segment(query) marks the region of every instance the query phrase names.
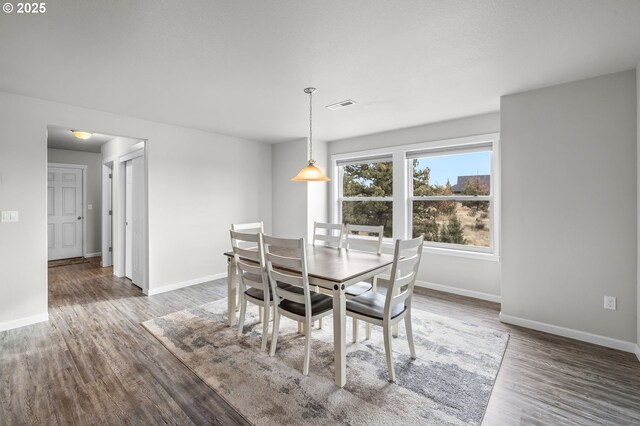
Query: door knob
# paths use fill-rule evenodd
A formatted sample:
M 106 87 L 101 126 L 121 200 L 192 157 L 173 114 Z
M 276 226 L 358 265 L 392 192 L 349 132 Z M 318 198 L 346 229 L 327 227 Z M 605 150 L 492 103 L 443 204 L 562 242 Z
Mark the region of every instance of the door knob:
M 77 219 L 80 220 L 83 218 L 80 216 L 78 216 Z

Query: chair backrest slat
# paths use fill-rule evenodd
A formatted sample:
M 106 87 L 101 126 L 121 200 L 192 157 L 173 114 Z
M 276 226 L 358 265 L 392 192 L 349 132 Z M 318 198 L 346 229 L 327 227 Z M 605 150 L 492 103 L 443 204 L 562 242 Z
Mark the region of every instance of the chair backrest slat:
M 260 275 L 263 271 L 264 267 L 260 265 L 261 264 L 257 262 L 255 263 L 251 263 L 247 262 L 240 258 L 237 262 L 238 269 L 245 273 L 252 274 L 256 274 Z
M 316 245 L 316 242 L 323 242 L 323 245 L 335 248 L 340 248 L 341 246 L 343 234 L 343 225 L 341 224 L 324 223 L 318 222 L 314 222 L 313 241 L 313 245 Z
M 255 234 L 264 233 L 264 227 L 263 222 L 255 222 L 251 223 L 232 224 L 230 228 L 234 231 L 245 233 Z
M 252 223 L 231 224 L 231 231 L 238 232 L 244 234 L 250 234 L 256 236 L 256 240 L 248 238 L 239 243 L 237 247 L 245 248 L 249 249 L 257 247 L 258 243 L 257 239 L 257 235 L 264 232 L 263 222 L 256 222 Z
M 260 252 L 256 247 L 251 249 L 243 248 L 238 245 L 233 247 L 233 252 L 238 255 L 242 259 L 246 259 L 258 262 L 260 261 Z M 245 241 L 239 240 L 238 244 Z
M 292 275 L 276 270 L 272 270 L 271 275 L 277 282 L 282 283 L 293 285 L 297 287 L 304 287 L 302 276 L 296 276 Z
M 279 287 L 275 290 L 277 291 L 277 295 L 282 299 L 289 300 L 298 303 L 304 304 L 306 299 L 304 294 L 296 293 L 290 291 Z
M 346 226 L 346 248 L 377 253 L 380 254 L 382 251 L 382 244 L 383 240 L 384 226 L 372 226 L 348 224 Z
M 284 268 L 288 268 L 296 270 L 300 270 L 302 266 L 302 262 L 299 258 L 284 256 L 272 253 L 267 253 L 266 258 L 279 267 Z

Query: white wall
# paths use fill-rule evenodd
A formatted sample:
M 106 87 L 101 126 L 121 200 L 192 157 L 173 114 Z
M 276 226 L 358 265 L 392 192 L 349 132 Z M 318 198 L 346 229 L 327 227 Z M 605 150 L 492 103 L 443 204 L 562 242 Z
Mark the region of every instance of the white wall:
M 637 158 L 636 163 L 638 167 L 637 175 L 638 183 L 637 181 L 638 219 L 638 235 L 637 246 L 638 250 L 637 273 L 637 327 L 637 341 L 636 354 L 640 360 L 640 62 L 636 69 L 636 111 L 637 117 L 636 121 L 637 133 L 637 142 L 636 146 L 637 152 Z
M 533 321 L 627 342 L 636 341 L 637 314 L 636 275 L 637 247 L 637 182 L 636 77 L 633 71 L 614 74 L 502 97 L 501 101 L 502 187 L 502 315 Z M 604 295 L 617 296 L 618 311 L 603 310 Z M 577 338 L 590 339 L 590 335 L 580 334 Z M 617 345 L 612 340 L 603 344 Z
M 297 174 L 307 161 L 307 155 L 306 140 L 296 140 L 272 145 L 272 165 L 273 175 L 272 179 L 273 197 L 273 235 L 285 238 L 299 238 L 307 235 L 307 184 L 302 182 L 292 182 L 291 178 Z
M 271 145 L 112 114 L 0 92 L 0 210 L 19 210 L 21 222 L 0 224 L 0 324 L 47 313 L 46 183 L 46 166 L 47 162 L 46 129 L 49 124 L 72 128 L 90 129 L 98 133 L 125 135 L 147 140 L 149 228 L 149 289 L 161 291 L 184 282 L 195 282 L 226 271 L 226 261 L 222 254 L 230 247 L 228 233 L 229 223 L 261 219 L 271 226 Z
M 495 260 L 480 260 L 447 255 L 434 254 L 425 252 L 422 259 L 417 280 L 424 285 L 434 288 L 492 300 L 500 300 L 500 262 Z M 327 156 L 335 154 L 361 151 L 369 149 L 383 148 L 393 146 L 448 139 L 481 134 L 496 133 L 500 128 L 500 115 L 498 112 L 419 126 L 329 142 Z
M 48 162 L 53 163 L 74 164 L 87 166 L 87 182 L 83 184 L 87 185 L 87 204 L 92 206 L 92 210 L 87 210 L 85 219 L 87 224 L 86 245 L 87 254 L 92 254 L 101 252 L 101 208 L 102 202 L 101 195 L 102 191 L 101 180 L 102 169 L 101 154 L 95 153 L 56 149 L 47 149 Z

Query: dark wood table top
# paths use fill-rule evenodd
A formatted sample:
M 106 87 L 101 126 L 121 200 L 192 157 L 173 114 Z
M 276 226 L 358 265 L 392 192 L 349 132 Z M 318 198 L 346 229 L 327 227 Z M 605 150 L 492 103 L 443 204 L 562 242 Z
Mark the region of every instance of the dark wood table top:
M 371 253 L 353 250 L 337 249 L 321 246 L 316 246 L 308 245 L 307 250 L 308 276 L 338 283 L 342 283 L 380 268 L 388 266 L 393 263 L 393 255 Z M 225 252 L 224 256 L 233 257 L 233 252 Z

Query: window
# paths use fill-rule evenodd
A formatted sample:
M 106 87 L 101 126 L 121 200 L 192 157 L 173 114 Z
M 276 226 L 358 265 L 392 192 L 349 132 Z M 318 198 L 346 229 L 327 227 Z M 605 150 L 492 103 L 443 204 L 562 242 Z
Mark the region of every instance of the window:
M 426 241 L 432 242 L 434 246 L 467 246 L 479 251 L 491 250 L 492 244 L 492 228 L 491 211 L 492 207 L 491 178 L 492 148 L 490 144 L 481 147 L 459 148 L 448 150 L 420 151 L 407 154 L 412 175 L 410 186 L 410 224 L 412 237 L 424 235 Z
M 498 250 L 499 179 L 498 160 L 498 133 L 421 144 L 400 146 L 349 154 L 339 154 L 331 157 L 334 165 L 333 196 L 333 221 L 365 225 L 384 225 L 386 238 L 410 238 L 421 235 L 425 236 L 425 247 L 442 253 L 478 257 L 490 254 L 497 258 Z
M 391 156 L 371 159 L 353 160 L 341 162 L 337 165 L 340 184 L 339 191 L 339 207 L 342 224 L 348 223 L 360 225 L 384 225 L 384 237 L 392 238 L 393 232 L 393 164 Z

